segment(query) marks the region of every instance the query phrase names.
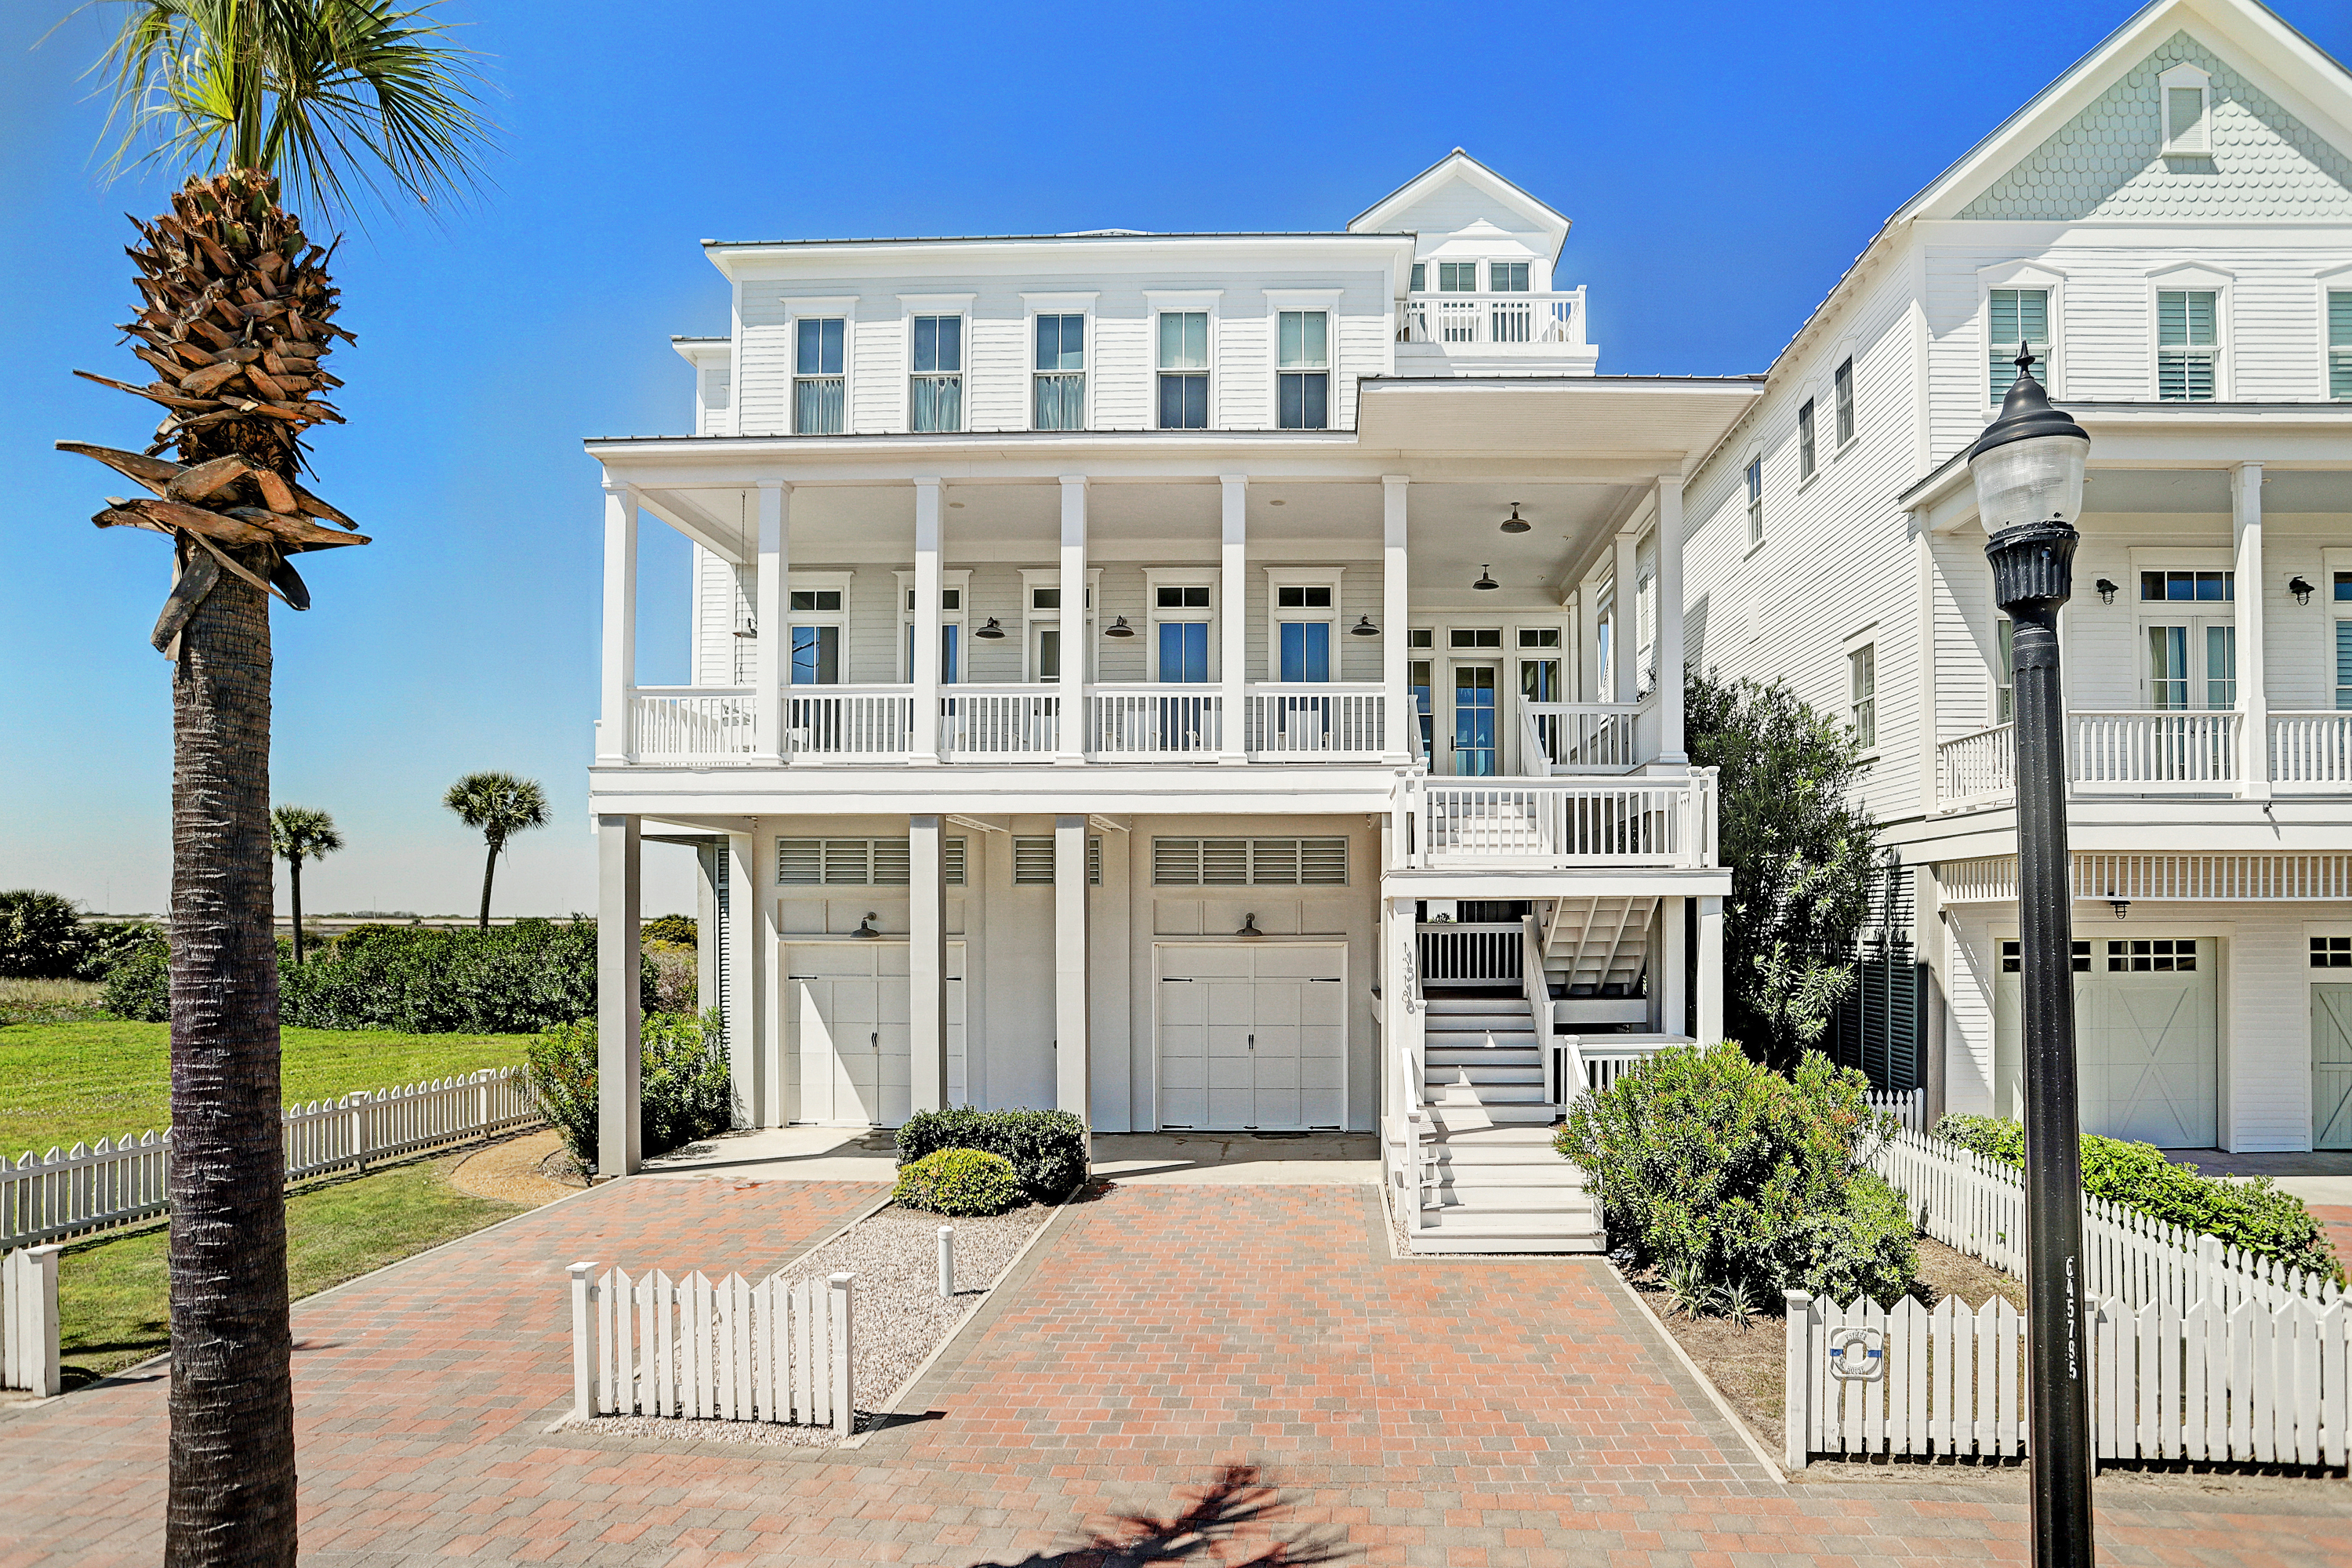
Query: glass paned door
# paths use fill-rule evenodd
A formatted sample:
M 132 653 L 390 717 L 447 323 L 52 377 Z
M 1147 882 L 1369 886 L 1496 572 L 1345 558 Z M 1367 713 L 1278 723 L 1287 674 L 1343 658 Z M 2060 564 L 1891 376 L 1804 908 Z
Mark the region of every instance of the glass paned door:
M 792 685 L 829 685 L 839 683 L 838 661 L 840 627 L 829 626 L 798 626 L 792 627 Z
M 1060 647 L 1060 628 L 1056 626 L 1038 624 L 1033 626 L 1032 668 L 1034 680 L 1041 682 L 1055 682 L 1059 681 Z
M 2150 709 L 2161 710 L 2185 710 L 2189 707 L 2190 677 L 2189 668 L 2189 626 L 2150 626 L 2145 630 L 2147 641 L 2147 690 Z
M 1417 719 L 1422 757 L 1425 760 L 1432 754 L 1433 730 L 1433 664 L 1428 658 L 1409 661 L 1409 684 Z M 2338 628 L 2352 628 L 2352 622 L 2341 622 Z M 2347 691 L 2352 691 L 2352 680 L 2347 680 Z M 2352 706 L 2340 699 L 2340 705 Z
M 1492 664 L 1455 666 L 1454 669 L 1454 773 L 1464 776 L 1493 776 L 1497 773 L 1496 726 L 1496 668 Z
M 961 625 L 954 622 L 943 622 L 940 626 L 941 672 L 940 677 L 943 683 L 952 684 L 959 681 Z M 906 628 L 906 665 L 910 673 L 914 668 L 915 627 L 910 624 Z
M 1318 682 L 1329 680 L 1330 624 L 1317 620 L 1313 622 L 1284 622 L 1280 624 L 1280 680 L 1286 682 Z
M 1207 656 L 1209 626 L 1204 622 L 1161 622 L 1159 627 L 1159 679 L 1161 682 L 1204 683 L 1209 679 Z

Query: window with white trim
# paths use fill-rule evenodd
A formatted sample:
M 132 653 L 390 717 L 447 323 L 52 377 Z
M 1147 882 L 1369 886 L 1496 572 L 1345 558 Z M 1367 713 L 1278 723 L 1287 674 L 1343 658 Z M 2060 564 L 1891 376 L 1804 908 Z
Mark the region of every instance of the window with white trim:
M 2017 973 L 2022 970 L 2021 941 L 2011 939 L 2000 941 L 2000 968 L 2003 973 Z M 2089 973 L 2092 968 L 2090 941 L 2078 939 L 2072 942 L 2070 969 L 2076 973 Z
M 795 321 L 794 432 L 804 435 L 841 434 L 845 429 L 845 317 L 801 317 Z
M 1834 432 L 1836 445 L 1841 449 L 1853 441 L 1856 434 L 1853 362 L 1850 355 L 1837 366 L 1833 375 Z
M 2189 972 L 2197 970 L 2198 938 L 2109 940 L 2106 943 L 2106 969 L 2112 973 L 2163 973 Z
M 1210 574 L 1147 569 L 1151 642 L 1149 659 L 1150 679 L 1158 682 L 1194 684 L 1208 683 L 1217 673 L 1214 658 L 1216 593 Z
M 1348 880 L 1348 840 L 1344 837 L 1155 837 L 1152 841 L 1152 881 L 1159 886 L 1345 886 Z
M 1023 570 L 1025 668 L 1025 680 L 1053 684 L 1059 681 L 1062 665 L 1060 613 L 1062 598 L 1057 568 Z M 1089 568 L 1085 613 L 1086 623 L 1090 628 L 1094 623 L 1095 584 L 1099 582 L 1100 568 Z
M 1798 414 L 1799 475 L 1801 483 L 1811 479 L 1817 468 L 1817 444 L 1815 402 L 1810 397 L 1801 405 Z
M 2000 616 L 1995 623 L 1995 657 L 1992 673 L 1994 694 L 1994 723 L 2010 723 L 2014 719 L 2014 622 L 2006 616 Z
M 962 397 L 963 319 L 961 315 L 916 315 L 911 321 L 909 428 L 916 433 L 960 432 L 963 426 Z
M 2046 289 L 2005 288 L 1988 290 L 1988 342 L 1989 401 L 1996 405 L 2001 403 L 2019 375 L 2016 363 L 2021 343 L 2043 369 L 2039 378 L 2049 387 L 2052 379 L 2047 373 L 2050 354 L 2050 290 Z
M 1438 292 L 1475 293 L 1478 287 L 1478 264 L 1475 261 L 1442 261 L 1438 263 Z
M 2352 400 L 2352 289 L 2331 289 L 2326 294 L 2328 398 L 2340 401 Z
M 790 661 L 787 684 L 796 686 L 839 684 L 843 679 L 842 657 L 846 642 L 846 574 L 838 574 L 830 583 L 822 578 L 787 589 Z M 793 574 L 794 580 L 806 581 L 801 574 Z
M 1762 461 L 1759 456 L 1746 466 L 1745 478 L 1748 525 L 1748 544 L 1752 548 L 1763 542 L 1764 532 Z
M 1277 426 L 1286 429 L 1323 429 L 1328 426 L 1329 360 L 1328 311 L 1280 310 L 1277 315 Z
M 1037 314 L 1034 324 L 1033 427 L 1039 430 L 1083 430 L 1086 426 L 1086 317 L 1081 313 Z
M 1525 261 L 1497 261 L 1489 263 L 1489 292 L 1528 292 L 1530 287 L 1530 264 Z
M 1158 426 L 1163 429 L 1201 429 L 1209 426 L 1209 316 L 1205 310 L 1167 310 L 1158 315 Z
M 2218 291 L 2210 289 L 2165 290 L 2158 291 L 2158 400 L 2170 402 L 2206 402 L 2217 400 L 2219 377 Z
M 2334 935 L 2330 936 L 2313 936 L 2309 938 L 2309 967 L 2315 969 L 2352 969 L 2352 936 Z
M 1849 652 L 1850 721 L 1857 745 L 1865 751 L 1876 747 L 1874 645 L 1866 644 Z
M 1270 610 L 1270 679 L 1284 682 L 1325 682 L 1334 679 L 1339 593 L 1339 573 L 1272 568 L 1269 572 Z
M 951 684 L 962 680 L 965 620 L 971 573 L 966 568 L 942 574 L 944 580 L 940 597 L 940 679 Z M 913 680 L 916 607 L 912 572 L 895 572 L 900 612 L 899 680 Z
M 2167 69 L 2158 78 L 2165 156 L 2204 157 L 2212 153 L 2210 77 L 2200 68 L 2184 63 Z

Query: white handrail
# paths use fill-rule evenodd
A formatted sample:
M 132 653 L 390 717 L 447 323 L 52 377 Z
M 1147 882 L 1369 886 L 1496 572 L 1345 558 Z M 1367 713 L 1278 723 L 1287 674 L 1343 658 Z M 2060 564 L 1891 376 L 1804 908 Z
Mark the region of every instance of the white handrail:
M 1645 865 L 1703 868 L 1716 864 L 1715 771 L 1696 768 L 1687 776 L 1633 779 L 1607 784 L 1562 779 L 1407 779 L 1405 799 L 1413 818 L 1412 864 L 1419 867 L 1498 864 L 1554 868 L 1591 865 Z
M 2270 774 L 2274 784 L 2314 790 L 2338 791 L 2352 789 L 2352 710 L 2273 712 L 2270 717 Z
M 1097 761 L 1144 761 L 1173 756 L 1211 761 L 1223 744 L 1224 717 L 1221 689 L 1202 683 L 1103 683 L 1087 688 L 1089 752 Z
M 1253 684 L 1246 691 L 1245 752 L 1254 756 L 1337 758 L 1380 756 L 1384 747 L 1387 689 L 1377 682 L 1279 682 Z
M 940 720 L 940 743 L 942 753 L 953 760 L 1009 761 L 1051 761 L 1058 751 L 1062 698 L 1057 685 L 1039 684 L 1024 685 L 953 685 L 941 689 Z
M 1529 1005 L 1539 1057 L 1545 1069 L 1548 1102 L 1563 1105 L 1567 1100 L 1566 1087 L 1569 1080 L 1581 1085 L 1584 1068 L 1575 1036 L 1556 1037 L 1554 1013 L 1545 965 L 1545 935 L 1539 917 L 1531 913 L 1522 919 L 1521 989 Z

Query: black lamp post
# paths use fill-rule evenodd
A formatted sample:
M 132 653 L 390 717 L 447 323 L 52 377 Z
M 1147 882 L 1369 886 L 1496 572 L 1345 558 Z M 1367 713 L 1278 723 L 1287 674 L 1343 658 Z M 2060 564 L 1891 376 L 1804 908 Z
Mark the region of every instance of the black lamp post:
M 2082 1206 L 2063 707 L 2056 619 L 2069 595 L 2089 437 L 2067 414 L 2052 406 L 2021 344 L 2018 374 L 2000 415 L 1969 453 L 1999 604 L 2013 619 L 2015 769 L 2022 998 L 2028 1329 L 2028 1453 L 2032 1474 L 2030 1528 L 2035 1568 L 2091 1568 L 2094 1554 L 2086 1323 L 2082 1298 Z

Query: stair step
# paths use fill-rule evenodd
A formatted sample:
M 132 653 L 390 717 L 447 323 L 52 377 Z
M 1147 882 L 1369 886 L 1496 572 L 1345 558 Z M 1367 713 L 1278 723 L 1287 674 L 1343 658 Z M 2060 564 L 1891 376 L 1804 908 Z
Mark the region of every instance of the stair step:
M 1547 1129 L 1559 1119 L 1564 1108 L 1557 1102 L 1525 1101 L 1521 1102 L 1494 1101 L 1484 1103 L 1455 1104 L 1437 1103 L 1427 1107 L 1427 1115 L 1437 1127 L 1448 1130 L 1489 1128 L 1503 1123 L 1530 1124 Z
M 1424 1085 L 1432 1088 L 1459 1087 L 1462 1074 L 1466 1073 L 1473 1087 L 1504 1084 L 1524 1084 L 1541 1085 L 1545 1080 L 1545 1070 L 1539 1064 L 1495 1063 L 1431 1064 L 1424 1071 Z
M 1424 1213 L 1433 1215 L 1482 1215 L 1529 1216 L 1590 1215 L 1597 1205 L 1580 1194 L 1564 1194 L 1556 1189 L 1535 1187 L 1513 1189 L 1484 1188 L 1463 1194 L 1441 1188 L 1424 1199 Z
M 1476 1147 L 1437 1140 L 1424 1145 L 1424 1152 L 1433 1155 L 1436 1170 L 1461 1177 L 1472 1173 L 1492 1173 L 1493 1179 L 1517 1181 L 1528 1172 L 1541 1172 L 1548 1182 L 1554 1173 L 1564 1173 L 1560 1179 L 1568 1184 L 1583 1185 L 1582 1173 L 1559 1157 L 1547 1142 L 1499 1149 Z
M 1501 994 L 1475 993 L 1450 993 L 1439 991 L 1431 994 L 1425 1001 L 1425 1011 L 1433 1016 L 1464 1013 L 1509 1013 L 1515 1011 L 1524 1014 L 1528 1004 L 1522 994 Z
M 1598 1236 L 1602 1228 L 1598 1215 L 1590 1210 L 1570 1213 L 1531 1214 L 1490 1214 L 1459 1209 L 1423 1210 L 1424 1227 L 1466 1236 Z
M 1605 1237 L 1599 1233 L 1573 1236 L 1478 1236 L 1431 1230 L 1409 1234 L 1408 1247 L 1413 1255 L 1541 1254 L 1599 1254 L 1607 1250 Z

